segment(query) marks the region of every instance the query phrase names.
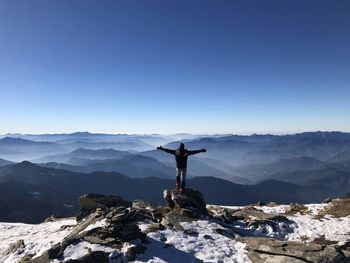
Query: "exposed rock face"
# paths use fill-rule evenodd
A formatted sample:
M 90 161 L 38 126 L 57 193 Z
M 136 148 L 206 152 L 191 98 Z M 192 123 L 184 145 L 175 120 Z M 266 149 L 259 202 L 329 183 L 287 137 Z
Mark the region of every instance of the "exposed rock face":
M 141 218 L 140 219 L 146 218 L 151 220 L 157 223 L 161 222 L 163 215 L 163 208 L 160 206 L 150 204 L 142 200 L 136 200 L 132 202 L 132 207 L 137 210 L 139 218 L 140 216 Z
M 73 231 L 60 243 L 45 252 L 39 257 L 25 261 L 25 262 L 34 263 L 49 262 L 54 259 L 62 258 L 64 251 L 69 245 L 78 243 L 82 241 L 87 241 L 90 243 L 105 245 L 111 247 L 119 248 L 124 242 L 139 239 L 144 240 L 145 234 L 141 232 L 137 224 L 139 217 L 138 209 L 130 207 L 130 203 L 125 201 L 118 197 L 95 195 L 84 195 L 81 199 L 85 209 L 88 209 L 93 212 L 88 213 Z M 101 253 L 94 252 L 76 261 L 68 261 L 71 262 L 109 262 L 109 260 L 105 253 L 101 252 Z M 101 226 L 90 227 L 99 221 Z M 121 206 L 117 207 L 118 204 L 123 205 L 127 204 L 129 207 Z
M 81 258 L 74 260 L 64 261 L 67 263 L 108 263 L 110 262 L 109 258 L 107 254 L 101 251 L 94 251 L 89 254 L 84 256 Z
M 181 211 L 177 210 L 175 210 L 166 214 L 161 222 L 162 224 L 167 226 L 168 228 L 178 230 L 183 230 L 183 227 L 179 224 L 182 222 L 191 222 L 193 219 L 189 217 L 182 214 Z
M 117 196 L 108 196 L 97 194 L 93 194 L 89 193 L 91 194 L 86 194 L 80 197 L 79 201 L 81 208 L 77 216 L 76 217 L 77 221 L 80 221 L 98 208 L 105 209 L 113 207 L 130 207 L 131 203 L 122 199 L 121 197 Z
M 51 216 L 45 219 L 44 222 L 52 222 L 62 219 L 62 217 L 58 217 L 54 215 L 51 215 Z
M 86 232 L 82 238 L 87 241 L 91 243 L 103 244 L 114 245 L 120 244 L 124 242 L 139 238 L 144 238 L 139 228 L 136 223 L 137 211 L 131 208 L 121 208 L 112 208 L 108 214 L 102 216 L 102 218 L 105 218 L 106 222 L 104 227 L 98 227 L 90 230 Z
M 344 244 L 340 246 L 338 250 L 342 252 L 344 255 L 344 256 L 348 257 L 349 262 L 348 260 L 349 263 L 350 261 L 350 241 L 349 241 Z
M 199 218 L 205 215 L 208 215 L 208 212 L 206 208 L 206 204 L 203 196 L 201 192 L 188 188 L 187 188 L 185 192 L 181 194 L 172 189 L 166 189 L 163 193 L 164 199 L 170 208 L 174 210 L 179 210 L 180 214 L 192 218 Z
M 268 222 L 272 221 L 273 222 L 285 222 L 289 220 L 288 218 L 280 214 L 276 214 L 266 213 L 261 210 L 255 208 L 250 206 L 240 209 L 233 209 L 217 207 L 210 207 L 209 210 L 215 212 L 214 218 L 215 217 L 222 220 L 226 223 L 232 223 L 238 220 L 242 220 L 248 224 L 254 224 L 257 222 L 261 222 L 263 221 Z
M 164 190 L 164 197 L 169 207 L 164 207 L 150 204 L 141 200 L 135 200 L 132 204 L 123 200 L 119 197 L 90 194 L 80 198 L 82 209 L 79 213 L 80 220 L 71 232 L 63 240 L 46 251 L 41 256 L 31 255 L 22 256 L 21 263 L 44 263 L 51 262 L 56 259 L 61 262 L 82 263 L 126 262 L 136 260 L 138 256 L 146 251 L 151 241 L 145 234 L 160 231 L 160 242 L 171 241 L 165 233 L 173 231 L 162 231 L 168 228 L 184 231 L 176 234 L 200 238 L 200 228 L 192 228 L 201 223 L 190 224 L 181 224 L 185 222 L 191 222 L 197 219 L 206 219 L 213 222 L 215 235 L 219 234 L 228 238 L 225 242 L 238 241 L 245 244 L 245 252 L 253 263 L 297 263 L 306 262 L 310 263 L 350 262 L 350 242 L 346 243 L 341 246 L 337 245 L 335 241 L 326 240 L 324 235 L 308 243 L 281 241 L 294 229 L 287 227 L 295 222 L 289 220 L 285 214 L 265 213 L 263 208 L 255 206 L 249 206 L 237 209 L 232 209 L 215 206 L 210 206 L 207 210 L 203 195 L 199 192 L 188 188 L 186 193 L 180 195 L 172 190 Z M 64 258 L 66 248 L 71 245 L 77 245 L 81 242 L 87 242 L 91 244 L 99 244 L 100 251 L 93 251 L 90 247 L 82 258 L 72 260 L 68 260 Z M 5 253 L 22 253 L 25 247 L 23 239 L 9 246 Z M 309 213 L 308 208 L 302 205 L 292 204 L 289 213 L 293 214 L 298 212 Z M 118 249 L 112 253 L 107 253 L 104 248 Z M 206 239 L 214 239 L 211 235 L 203 235 Z M 124 242 L 130 242 L 131 246 L 123 247 Z M 273 236 L 275 239 L 260 236 Z M 172 244 L 166 243 L 164 248 Z M 60 228 L 70 226 L 64 225 Z M 188 225 L 193 226 L 187 229 Z M 143 232 L 139 227 L 139 222 Z
M 165 230 L 166 229 L 165 226 L 159 223 L 155 223 L 151 225 L 143 232 L 147 233 L 156 232 L 161 230 Z
M 25 245 L 23 240 L 21 239 L 16 242 L 11 244 L 10 244 L 8 248 L 3 251 L 0 255 L 8 255 L 17 251 L 25 248 Z
M 248 206 L 243 208 L 237 209 L 233 209 L 216 206 L 209 206 L 208 210 L 214 219 L 218 219 L 225 228 L 231 228 L 237 235 L 242 236 L 251 236 L 255 229 L 259 233 L 255 233 L 255 235 L 261 234 L 262 236 L 268 234 L 269 229 L 276 233 L 276 238 L 281 238 L 292 231 L 290 226 L 293 222 L 283 215 L 280 214 L 266 213 L 263 211 L 252 206 Z M 245 223 L 247 230 L 232 227 L 233 223 L 238 221 L 242 221 Z
M 247 254 L 251 261 L 255 263 L 305 263 L 303 262 L 313 263 L 347 262 L 343 253 L 333 246 L 328 246 L 312 243 L 303 243 L 287 241 L 280 241 L 268 238 L 248 237 L 242 237 L 237 239 L 237 240 L 246 244 Z
M 171 210 L 163 215 L 162 224 L 170 228 L 177 230 L 184 230 L 180 224 L 182 222 L 189 222 L 195 219 L 201 218 L 205 216 L 209 215 L 207 210 L 205 201 L 203 195 L 198 191 L 189 188 L 188 187 L 184 193 L 179 193 L 172 189 L 168 189 L 164 190 L 163 195 L 164 199 Z
M 329 197 L 325 199 L 324 199 L 322 203 L 331 203 L 333 199 Z
M 285 214 L 289 215 L 293 215 L 297 213 L 304 214 L 308 213 L 309 211 L 307 207 L 302 204 L 295 203 L 291 203 L 289 207 L 285 210 Z

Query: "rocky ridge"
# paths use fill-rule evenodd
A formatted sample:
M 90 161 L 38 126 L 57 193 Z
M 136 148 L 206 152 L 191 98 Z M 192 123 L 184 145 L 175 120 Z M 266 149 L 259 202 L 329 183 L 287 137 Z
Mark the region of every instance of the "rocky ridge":
M 183 233 L 182 235 L 195 238 L 201 235 L 196 230 L 185 228 L 186 224 L 199 224 L 206 221 L 215 226 L 215 231 L 220 235 L 233 242 L 242 243 L 247 257 L 241 262 L 268 262 L 272 263 L 277 262 L 313 262 L 317 263 L 326 262 L 350 262 L 350 242 L 339 244 L 338 242 L 296 241 L 285 240 L 286 236 L 294 231 L 293 226 L 294 222 L 289 217 L 290 209 L 294 213 L 298 213 L 297 209 L 307 214 L 307 207 L 294 204 L 287 207 L 282 213 L 270 212 L 276 204 L 259 204 L 251 206 L 236 208 L 231 208 L 216 206 L 207 206 L 203 196 L 199 191 L 188 189 L 183 195 L 171 190 L 167 189 L 163 193 L 166 206 L 158 206 L 139 200 L 128 202 L 117 196 L 107 196 L 95 194 L 87 194 L 79 198 L 81 208 L 76 218 L 77 226 L 62 226 L 62 228 L 72 228 L 71 232 L 61 241 L 39 255 L 31 254 L 24 255 L 19 262 L 26 263 L 65 262 L 127 262 L 135 260 L 149 249 L 150 237 L 151 233 L 159 233 L 166 231 L 175 231 Z M 67 250 L 83 242 L 96 245 L 101 250 L 87 250 L 85 254 L 78 258 L 72 259 L 67 256 Z M 0 257 L 14 253 L 24 253 L 26 244 L 23 240 L 19 240 L 4 251 L 0 251 Z M 164 247 L 169 246 L 165 237 L 161 237 Z M 279 233 L 274 236 L 270 233 Z

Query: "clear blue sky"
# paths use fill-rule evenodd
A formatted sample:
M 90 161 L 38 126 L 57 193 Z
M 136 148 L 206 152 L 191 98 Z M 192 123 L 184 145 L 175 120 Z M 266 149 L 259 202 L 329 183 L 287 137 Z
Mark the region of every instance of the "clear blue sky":
M 134 0 L 116 1 L 62 0 L 58 1 L 36 0 L 27 1 L 5 0 L 0 2 L 0 134 L 11 132 L 30 133 L 88 131 L 94 132 L 161 133 L 189 132 L 194 133 L 257 133 L 268 132 L 277 133 L 320 130 L 335 130 L 350 131 L 350 1 L 295 0 L 271 1 L 230 0 L 138 1 Z

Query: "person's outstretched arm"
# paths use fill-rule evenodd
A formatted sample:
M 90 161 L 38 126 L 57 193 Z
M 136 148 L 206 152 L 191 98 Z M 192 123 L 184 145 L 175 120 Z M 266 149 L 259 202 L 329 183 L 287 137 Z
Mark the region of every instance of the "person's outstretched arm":
M 158 150 L 161 150 L 171 154 L 175 154 L 175 150 L 164 148 L 161 146 L 157 147 Z
M 192 155 L 197 154 L 202 152 L 206 152 L 207 150 L 203 148 L 199 150 L 188 150 L 188 155 Z

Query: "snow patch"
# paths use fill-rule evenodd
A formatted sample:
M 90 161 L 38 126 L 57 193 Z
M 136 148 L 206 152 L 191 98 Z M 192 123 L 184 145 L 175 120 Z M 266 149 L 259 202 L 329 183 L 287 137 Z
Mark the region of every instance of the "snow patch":
M 63 258 L 64 256 L 63 261 L 73 260 L 78 259 L 94 251 L 102 251 L 110 254 L 116 252 L 117 252 L 117 250 L 110 247 L 105 246 L 97 244 L 92 244 L 88 242 L 84 241 L 78 243 L 69 245 L 64 251 Z M 55 260 L 51 262 L 54 263 L 60 262 L 59 260 Z
M 147 234 L 149 243 L 141 243 L 147 248 L 144 254 L 138 255 L 136 262 L 148 262 L 152 263 L 169 262 L 230 262 L 245 263 L 251 262 L 245 253 L 245 244 L 237 241 L 224 233 L 228 229 L 222 226 L 220 222 L 213 220 L 199 220 L 188 223 L 180 223 L 185 231 L 177 231 L 169 229 L 161 230 Z M 284 240 L 308 242 L 323 235 L 329 240 L 336 241 L 340 244 L 350 240 L 350 217 L 336 218 L 328 215 L 320 219 L 314 217 L 328 205 L 326 204 L 309 204 L 305 206 L 310 210 L 305 216 L 298 213 L 288 217 L 289 221 L 278 223 L 273 227 L 268 224 L 261 224 L 249 227 L 242 221 L 235 221 L 227 226 L 235 232 L 250 236 L 264 236 Z M 72 231 L 72 227 L 60 228 L 65 225 L 76 225 L 74 217 L 35 225 L 16 223 L 0 223 L 0 263 L 17 263 L 24 255 L 35 254 L 37 258 L 45 251 L 59 242 Z M 64 252 L 64 260 L 77 259 L 93 251 L 103 251 L 109 254 L 111 262 L 117 263 L 126 261 L 126 254 L 129 247 L 139 244 L 141 240 L 135 240 L 129 243 L 125 243 L 121 249 L 90 243 L 83 241 L 68 246 Z M 20 239 L 24 240 L 25 246 L 20 253 L 15 252 L 7 256 L 1 255 L 1 252 Z M 279 205 L 273 207 L 261 206 L 254 207 L 267 213 L 280 214 L 286 211 L 288 205 Z M 105 226 L 106 220 L 104 219 L 86 227 L 85 231 Z M 145 221 L 139 224 L 141 231 L 145 231 L 153 223 Z M 243 207 L 231 206 L 226 208 L 238 209 Z
M 217 232 L 216 229 L 225 229 L 217 223 L 204 220 L 200 220 L 189 223 L 180 223 L 185 230 L 186 231 L 176 231 L 168 229 L 156 232 L 152 232 L 147 235 L 151 243 L 147 245 L 147 250 L 134 262 L 148 262 L 152 263 L 167 262 L 196 262 L 200 261 L 207 262 L 235 262 L 240 263 L 251 262 L 244 252 L 245 244 L 238 242 L 231 238 L 222 235 Z M 147 225 L 141 225 L 140 229 L 146 229 Z
M 0 263 L 12 263 L 17 262 L 24 256 L 30 254 L 36 254 L 36 256 L 40 256 L 43 252 L 52 247 L 53 245 L 58 243 L 72 231 L 72 227 L 64 228 L 66 229 L 61 230 L 61 227 L 65 225 L 76 225 L 76 220 L 72 218 L 68 218 L 66 219 L 59 220 L 52 222 L 47 222 L 39 224 L 8 223 L 0 223 L 0 253 L 8 248 L 10 244 L 14 243 L 20 239 L 24 240 L 25 248 L 24 246 L 23 252 L 19 254 L 15 253 L 5 256 L 0 255 Z
M 84 230 L 79 233 L 83 233 L 91 230 L 97 228 L 105 226 L 106 222 L 106 219 L 101 219 L 103 220 L 98 221 L 93 224 L 88 225 Z

